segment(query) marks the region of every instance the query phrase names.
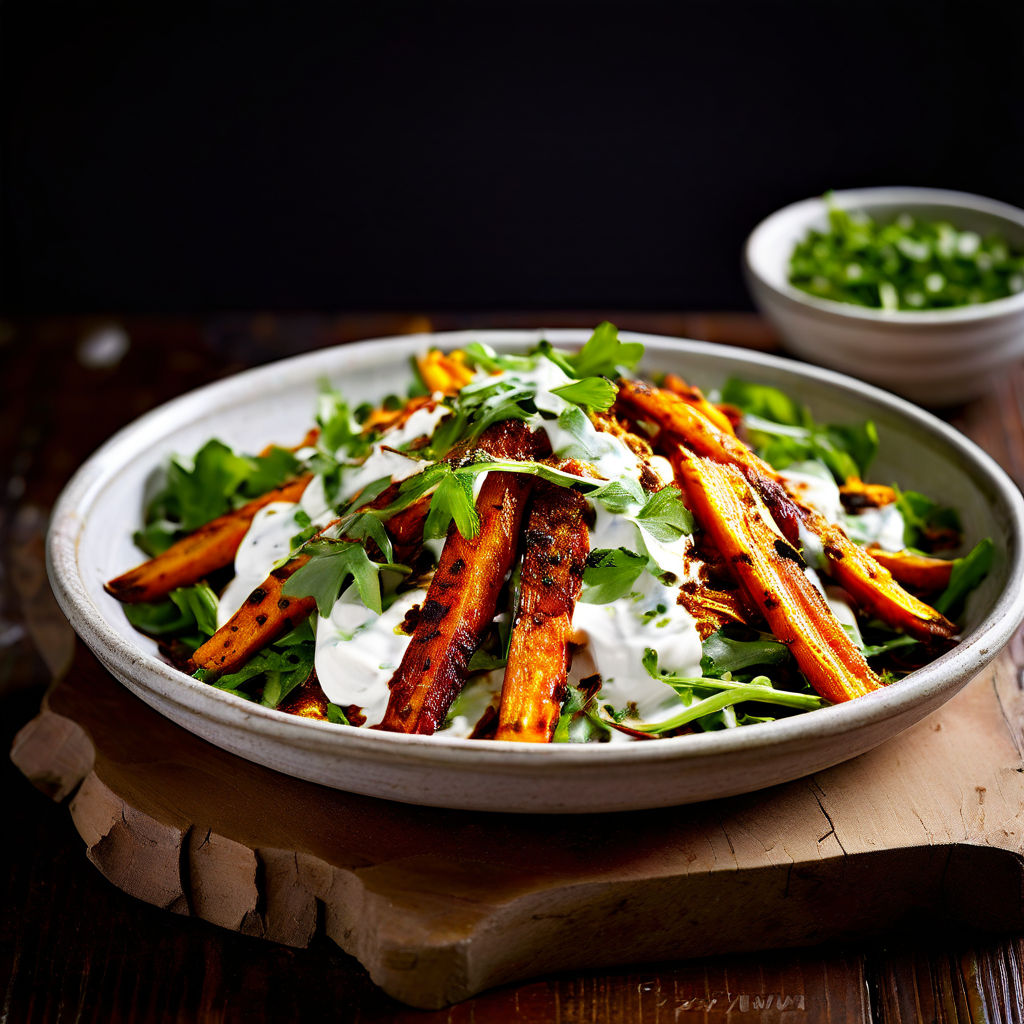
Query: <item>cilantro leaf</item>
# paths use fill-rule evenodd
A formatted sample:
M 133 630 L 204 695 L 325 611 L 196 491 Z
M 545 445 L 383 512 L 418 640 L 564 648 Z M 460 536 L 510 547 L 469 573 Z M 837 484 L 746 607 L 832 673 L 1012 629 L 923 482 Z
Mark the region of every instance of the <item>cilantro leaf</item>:
M 631 593 L 635 582 L 646 569 L 648 558 L 622 548 L 616 549 L 596 549 L 590 552 L 584 572 L 582 593 L 579 601 L 592 604 L 607 604 Z
M 668 543 L 678 540 L 681 536 L 691 534 L 694 528 L 694 518 L 683 502 L 679 490 L 670 485 L 654 493 L 634 517 L 645 531 L 661 542 Z
M 348 579 L 351 578 L 364 605 L 379 615 L 382 611 L 379 572 L 385 568 L 400 571 L 406 570 L 404 566 L 372 561 L 361 543 L 345 540 L 319 540 L 307 545 L 305 551 L 311 555 L 310 560 L 302 566 L 285 582 L 282 591 L 286 596 L 313 597 L 316 601 L 319 615 L 324 618 L 328 617 Z
M 603 411 L 609 409 L 614 403 L 618 390 L 615 384 L 603 377 L 592 376 L 552 389 L 552 393 L 579 406 L 585 406 Z
M 320 393 L 318 397 L 316 419 L 320 432 L 317 444 L 321 450 L 333 456 L 344 450 L 347 457 L 354 458 L 368 450 L 369 444 L 362 434 L 362 428 L 352 413 L 348 404 L 340 392 L 330 387 L 326 381 L 322 381 Z
M 457 528 L 464 538 L 470 539 L 476 536 L 480 528 L 480 520 L 474 504 L 472 477 L 466 473 L 449 471 L 443 477 L 432 497 L 428 514 L 424 526 L 424 539 L 444 538 L 447 534 L 449 525 L 454 518 Z
M 221 441 L 213 439 L 203 445 L 190 461 L 174 456 L 167 466 L 162 485 L 147 506 L 144 517 L 144 528 L 134 534 L 135 544 L 152 557 L 160 554 L 179 538 L 265 492 L 279 486 L 296 473 L 299 464 L 293 453 L 274 447 L 264 456 L 247 456 L 238 454 Z
M 281 486 L 284 482 L 298 473 L 300 463 L 292 451 L 272 445 L 265 454 L 251 459 L 252 470 L 242 481 L 240 492 L 246 498 L 253 499 Z
M 644 353 L 644 346 L 640 343 L 619 341 L 617 328 L 607 321 L 600 324 L 580 351 L 566 359 L 572 370 L 572 375 L 580 379 L 594 376 L 615 377 L 619 375 L 621 370 L 630 371 L 638 364 Z

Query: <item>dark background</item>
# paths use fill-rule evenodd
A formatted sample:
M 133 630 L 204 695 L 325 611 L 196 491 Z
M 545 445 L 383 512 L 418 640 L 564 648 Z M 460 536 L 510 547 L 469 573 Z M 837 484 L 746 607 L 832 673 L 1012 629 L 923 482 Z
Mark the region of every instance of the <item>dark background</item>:
M 974 190 L 1024 207 L 1024 3 L 801 0 L 669 3 L 325 4 L 311 9 L 280 3 L 272 13 L 247 5 L 51 4 L 23 1 L 0 6 L 0 100 L 3 104 L 0 236 L 0 307 L 8 313 L 117 311 L 199 313 L 224 310 L 485 309 L 573 308 L 740 309 L 749 304 L 738 269 L 742 240 L 758 220 L 782 204 L 834 187 L 910 183 Z

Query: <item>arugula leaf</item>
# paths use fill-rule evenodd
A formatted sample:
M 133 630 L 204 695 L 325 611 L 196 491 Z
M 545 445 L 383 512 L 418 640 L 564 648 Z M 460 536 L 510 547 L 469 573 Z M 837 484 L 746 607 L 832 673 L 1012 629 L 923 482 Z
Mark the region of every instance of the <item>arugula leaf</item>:
M 630 371 L 638 364 L 644 353 L 644 346 L 640 343 L 619 341 L 617 328 L 608 321 L 599 324 L 593 334 L 580 351 L 574 355 L 566 357 L 565 361 L 571 368 L 571 375 L 579 379 L 596 376 L 613 377 L 619 376 L 621 370 Z
M 701 698 L 678 714 L 664 721 L 655 723 L 630 723 L 630 728 L 651 735 L 658 735 L 674 731 L 698 720 L 725 710 L 743 702 L 752 701 L 789 707 L 803 711 L 807 711 L 827 707 L 828 703 L 821 698 L 789 691 L 775 690 L 767 676 L 757 676 L 748 683 L 737 683 L 699 677 L 691 678 L 678 677 L 672 680 L 662 676 L 663 681 L 686 691 L 694 689 L 718 689 L 712 695 Z
M 720 676 L 726 673 L 734 673 L 750 668 L 785 664 L 791 660 L 790 650 L 768 633 L 758 633 L 753 640 L 742 640 L 733 638 L 723 629 L 719 629 L 704 640 L 702 646 L 701 671 L 707 676 Z
M 721 389 L 721 402 L 735 406 L 746 414 L 756 416 L 774 423 L 806 428 L 814 425 L 808 409 L 783 391 L 770 386 L 734 378 L 730 378 Z
M 263 684 L 260 702 L 263 706 L 276 707 L 298 686 L 307 680 L 314 669 L 315 643 L 310 640 L 300 644 L 284 645 L 276 643 L 258 652 L 237 671 L 207 681 L 221 689 L 237 692 L 247 684 L 262 677 Z M 240 692 L 239 696 L 249 696 Z
M 611 737 L 611 730 L 598 716 L 595 694 L 589 696 L 570 684 L 567 688 L 567 697 L 551 741 L 558 743 L 607 742 Z
M 679 714 L 664 722 L 638 725 L 631 723 L 631 727 L 646 733 L 657 734 L 672 731 L 710 714 L 714 714 L 741 702 L 752 701 L 777 705 L 805 711 L 829 706 L 829 702 L 819 696 L 778 689 L 767 676 L 759 675 L 746 682 L 702 676 L 698 677 L 682 676 L 658 669 L 658 653 L 653 648 L 647 648 L 642 659 L 643 666 L 652 677 L 671 686 L 684 697 L 693 696 L 697 692 L 710 692 L 711 696 L 700 698 Z
M 168 598 L 160 602 L 127 604 L 123 606 L 126 617 L 131 625 L 142 632 L 154 637 L 175 636 L 194 651 L 217 630 L 217 597 L 208 585 L 201 583 L 189 587 L 177 588 L 169 593 Z
M 386 563 L 390 563 L 393 557 L 393 546 L 381 519 L 371 511 L 354 514 L 344 520 L 344 535 L 348 538 L 354 540 L 373 540 L 382 554 Z
M 533 356 L 507 355 L 499 355 L 489 346 L 476 342 L 472 342 L 463 347 L 466 361 L 469 365 L 475 368 L 481 368 L 493 373 L 505 371 L 527 371 L 533 369 L 536 361 Z
M 425 540 L 444 538 L 453 519 L 459 532 L 467 539 L 475 538 L 480 528 L 480 520 L 474 504 L 472 477 L 468 473 L 450 471 L 450 467 L 445 466 L 449 471 L 443 477 L 432 497 L 423 532 Z
M 622 548 L 616 549 L 596 549 L 590 552 L 584 572 L 582 592 L 579 601 L 592 604 L 607 604 L 631 593 L 635 582 L 646 569 L 648 558 Z
M 332 456 L 343 451 L 348 458 L 355 458 L 369 450 L 369 442 L 362 434 L 361 426 L 351 411 L 347 402 L 340 392 L 330 387 L 326 381 L 321 381 L 321 389 L 318 398 L 316 419 L 320 432 L 317 444 L 321 450 Z
M 882 643 L 876 644 L 866 644 L 862 642 L 858 645 L 865 658 L 871 659 L 894 650 L 917 645 L 919 641 L 905 634 L 899 634 Z
M 934 607 L 943 614 L 952 613 L 954 616 L 962 612 L 968 594 L 980 585 L 991 569 L 995 552 L 994 545 L 990 538 L 982 538 L 967 555 L 954 561 L 949 583 L 944 591 L 934 603 Z
M 634 517 L 646 532 L 656 539 L 664 543 L 669 543 L 693 532 L 694 526 L 694 518 L 683 502 L 679 490 L 673 486 L 668 485 L 652 495 Z
M 380 570 L 408 571 L 407 567 L 388 563 L 372 562 L 361 543 L 344 540 L 317 540 L 306 546 L 305 551 L 311 555 L 310 560 L 302 566 L 285 582 L 282 591 L 286 596 L 312 597 L 316 600 L 319 616 L 328 618 L 342 590 L 350 577 L 356 586 L 360 599 L 365 606 L 378 614 L 383 612 L 379 576 Z
M 280 485 L 296 473 L 299 463 L 292 453 L 280 448 L 271 448 L 267 455 L 253 457 L 241 455 L 219 440 L 210 440 L 200 448 L 190 462 L 175 455 L 168 464 L 163 483 L 146 508 L 143 529 L 136 532 L 133 539 L 144 552 L 154 557 L 164 551 L 182 535 L 189 533 L 257 496 Z
M 897 496 L 896 505 L 904 521 L 904 542 L 907 547 L 926 550 L 932 550 L 937 546 L 948 546 L 960 536 L 962 527 L 958 513 L 950 507 L 940 505 L 923 494 L 913 491 L 902 491 L 895 488 Z
M 603 411 L 609 409 L 613 405 L 619 389 L 615 384 L 603 377 L 592 376 L 552 389 L 552 393 L 578 406 L 585 406 Z
M 173 590 L 168 595 L 171 601 L 186 615 L 192 620 L 199 632 L 207 636 L 212 636 L 217 630 L 218 598 L 211 588 L 204 583 L 198 584 Z
M 807 459 L 816 459 L 824 463 L 841 484 L 850 476 L 865 476 L 878 450 L 877 429 L 871 421 L 856 425 L 816 424 L 808 408 L 775 387 L 734 379 L 726 382 L 721 391 L 721 401 L 738 407 L 744 414 L 744 421 L 753 444 L 762 458 L 778 470 Z

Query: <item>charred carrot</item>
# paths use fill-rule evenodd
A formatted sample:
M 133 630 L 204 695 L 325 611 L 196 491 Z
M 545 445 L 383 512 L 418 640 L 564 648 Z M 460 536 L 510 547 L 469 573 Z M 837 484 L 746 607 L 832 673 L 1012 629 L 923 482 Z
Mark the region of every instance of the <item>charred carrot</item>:
M 288 578 L 310 559 L 308 555 L 298 554 L 276 570 L 252 592 L 241 607 L 192 657 L 194 666 L 219 675 L 235 670 L 287 631 L 309 616 L 317 605 L 313 598 L 287 596 L 281 591 Z M 393 540 L 395 558 L 407 558 L 421 543 L 423 526 L 429 506 L 429 499 L 422 499 L 390 518 L 385 526 Z M 394 484 L 371 502 L 370 507 L 381 507 L 389 502 L 398 491 Z M 321 530 L 321 534 L 340 521 L 334 520 Z
M 193 666 L 219 676 L 235 671 L 260 650 L 307 618 L 317 605 L 313 598 L 298 598 L 285 596 L 281 591 L 288 578 L 310 559 L 308 555 L 299 555 L 272 573 L 264 582 L 250 594 L 241 608 L 207 642 L 197 649 L 192 658 Z
M 589 549 L 589 533 L 584 517 L 588 504 L 577 493 L 542 484 L 536 489 L 524 533 L 525 550 L 522 563 L 519 610 L 512 631 L 502 691 L 496 739 L 526 742 L 550 742 L 557 725 L 566 686 L 573 611 L 581 590 L 582 578 Z
M 703 640 L 725 625 L 748 625 L 751 617 L 740 594 L 699 584 L 690 585 L 684 584 L 680 589 L 678 601 L 694 619 L 699 636 Z
M 755 489 L 789 542 L 799 548 L 801 528 L 806 528 L 821 540 L 831 574 L 859 605 L 893 627 L 919 639 L 949 639 L 956 633 L 956 626 L 937 611 L 906 592 L 886 569 L 850 540 L 844 531 L 801 502 L 788 492 L 780 475 L 736 437 L 722 431 L 696 408 L 675 395 L 639 382 L 622 381 L 618 398 L 633 415 L 640 415 L 655 423 L 668 435 L 668 446 L 681 445 L 716 462 L 736 466 Z
M 666 374 L 663 384 L 665 389 L 679 396 L 682 400 L 702 414 L 720 429 L 729 434 L 735 434 L 734 424 L 725 411 L 720 407 L 710 402 L 699 388 L 690 385 L 677 374 Z
M 839 488 L 840 495 L 843 505 L 848 511 L 855 512 L 865 508 L 880 508 L 893 503 L 897 500 L 897 495 L 894 489 L 888 485 L 867 483 L 855 476 L 850 476 Z
M 425 386 L 432 392 L 441 392 L 447 394 L 453 394 L 469 383 L 473 376 L 473 371 L 466 365 L 464 357 L 460 350 L 445 354 L 436 349 L 432 349 L 424 355 L 417 357 L 417 368 Z
M 956 626 L 932 607 L 904 590 L 889 571 L 866 551 L 851 541 L 842 528 L 829 522 L 814 510 L 804 508 L 806 525 L 822 540 L 830 574 L 861 608 L 915 638 L 923 641 L 950 640 L 956 632 Z
M 918 554 L 905 550 L 894 552 L 885 551 L 876 546 L 870 546 L 867 551 L 881 565 L 890 571 L 895 579 L 901 584 L 923 592 L 937 592 L 942 590 L 948 585 L 953 567 L 953 561 Z
M 672 460 L 696 520 L 728 559 L 737 578 L 766 619 L 773 634 L 789 648 L 801 670 L 821 697 L 841 703 L 879 689 L 882 684 L 804 571 L 801 557 L 780 532 L 763 503 L 737 467 L 697 456 L 678 446 Z
M 166 596 L 173 589 L 194 584 L 211 573 L 231 563 L 255 515 L 260 509 L 273 502 L 297 502 L 312 477 L 307 475 L 269 492 L 233 511 L 215 519 L 178 541 L 161 554 L 105 584 L 106 591 L 124 603 L 151 602 Z
M 531 479 L 521 474 L 491 472 L 487 475 L 476 503 L 481 526 L 475 538 L 465 538 L 452 523 L 413 634 L 402 661 L 389 683 L 391 695 L 380 729 L 397 732 L 431 734 L 442 725 L 452 703 L 465 683 L 468 663 L 494 613 L 501 588 L 517 554 L 518 539 Z M 509 419 L 490 428 L 485 435 L 496 457 L 523 459 L 533 456 L 537 441 L 523 422 Z

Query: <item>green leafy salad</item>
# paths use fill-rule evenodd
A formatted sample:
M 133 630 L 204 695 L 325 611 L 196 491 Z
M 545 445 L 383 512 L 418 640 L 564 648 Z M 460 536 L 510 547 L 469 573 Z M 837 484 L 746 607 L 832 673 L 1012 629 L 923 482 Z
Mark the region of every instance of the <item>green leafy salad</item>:
M 263 705 L 348 726 L 469 738 L 571 743 L 642 740 L 758 724 L 827 706 L 886 686 L 949 648 L 969 595 L 987 574 L 994 552 L 987 539 L 961 555 L 962 529 L 955 511 L 891 481 L 866 484 L 880 442 L 873 423 L 820 423 L 794 397 L 762 384 L 732 378 L 707 396 L 671 374 L 649 385 L 630 377 L 644 350 L 603 323 L 578 353 L 541 343 L 530 352 L 507 354 L 476 342 L 452 353 L 426 352 L 414 360 L 409 390 L 358 406 L 324 382 L 310 433 L 298 447 L 245 455 L 216 439 L 168 464 L 134 539 L 150 560 L 107 584 L 135 628 L 157 640 L 165 657 L 202 681 Z

